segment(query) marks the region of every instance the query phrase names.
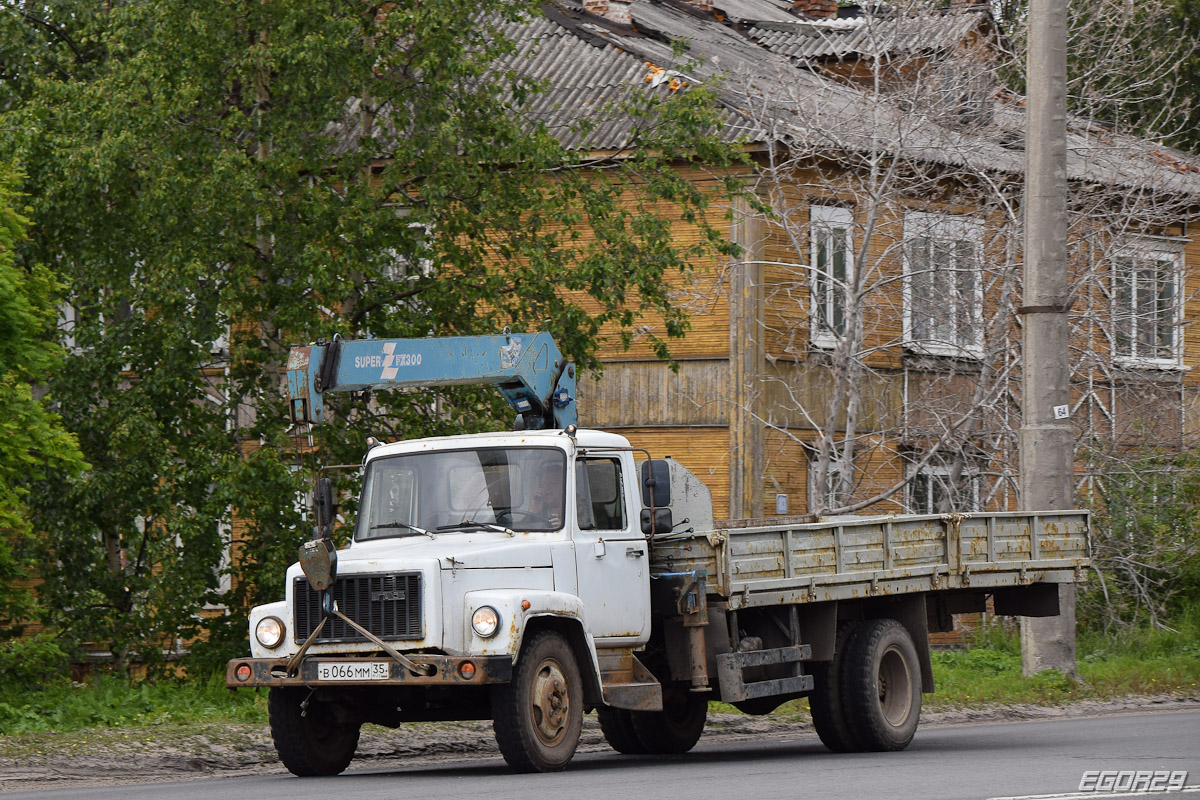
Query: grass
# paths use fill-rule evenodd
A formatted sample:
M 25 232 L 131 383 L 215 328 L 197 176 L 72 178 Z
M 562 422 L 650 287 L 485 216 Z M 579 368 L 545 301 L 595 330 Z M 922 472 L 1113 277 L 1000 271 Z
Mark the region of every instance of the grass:
M 1103 700 L 1135 695 L 1163 695 L 1200 696 L 1200 607 L 1198 603 L 1174 620 L 1176 632 L 1142 629 L 1110 635 L 1083 632 L 1078 640 L 1079 683 L 1053 670 L 1028 678 L 1022 677 L 1017 632 L 997 623 L 975 633 L 970 648 L 964 650 L 932 653 L 936 693 L 926 696 L 924 706 L 932 711 L 1002 704 L 1056 705 L 1085 700 Z M 266 690 L 227 691 L 222 674 L 197 682 L 164 681 L 131 683 L 112 676 L 102 676 L 87 684 L 53 683 L 36 686 L 0 684 L 0 734 L 62 732 L 104 728 L 132 728 L 216 722 L 266 723 Z M 776 714 L 807 716 L 807 706 L 804 700 L 786 703 Z M 735 711 L 731 706 L 715 702 L 715 711 Z
M 1019 639 L 1015 631 L 995 623 L 977 634 L 969 650 L 933 653 L 936 693 L 925 698 L 928 709 L 961 708 L 999 703 L 1053 705 L 1085 700 L 1102 700 L 1134 695 L 1172 694 L 1200 697 L 1200 606 L 1194 606 L 1176 620 L 1175 631 L 1140 629 L 1112 635 L 1083 632 L 1077 642 L 1078 683 L 1056 671 L 1047 671 L 1029 678 L 1022 677 Z
M 6 734 L 73 731 L 94 728 L 133 728 L 165 725 L 173 723 L 224 722 L 266 722 L 266 691 L 244 691 L 232 692 L 225 688 L 223 674 L 198 682 L 166 681 L 132 683 L 113 676 L 101 676 L 86 684 L 59 682 L 32 689 L 22 686 L 0 686 L 0 732 Z

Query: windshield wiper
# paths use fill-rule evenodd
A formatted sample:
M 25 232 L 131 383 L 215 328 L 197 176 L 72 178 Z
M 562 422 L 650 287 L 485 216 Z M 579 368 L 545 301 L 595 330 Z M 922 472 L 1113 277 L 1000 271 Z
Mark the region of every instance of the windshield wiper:
M 436 527 L 436 531 L 461 530 L 465 530 L 471 528 L 480 528 L 504 533 L 511 537 L 516 535 L 516 531 L 506 527 L 496 524 L 484 522 L 468 520 L 464 520 L 460 522 Z
M 408 523 L 396 521 L 394 522 L 383 523 L 371 526 L 370 530 L 397 528 L 401 528 L 413 531 L 431 538 L 436 538 L 434 533 L 425 529 Z

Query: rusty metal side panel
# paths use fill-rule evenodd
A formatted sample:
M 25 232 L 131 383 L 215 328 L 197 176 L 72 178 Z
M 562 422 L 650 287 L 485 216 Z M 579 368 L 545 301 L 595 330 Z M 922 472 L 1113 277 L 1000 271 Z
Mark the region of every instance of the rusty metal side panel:
M 760 580 L 786 577 L 786 556 L 784 549 L 784 539 L 782 531 L 749 531 L 740 531 L 729 537 L 728 548 L 728 557 L 733 580 Z
M 1090 562 L 1087 511 L 904 516 L 803 524 L 750 526 L 703 533 L 654 544 L 656 562 L 667 552 L 677 567 L 694 564 L 708 573 L 710 590 L 729 598 L 734 608 L 785 602 L 816 602 L 961 588 L 986 588 L 1081 581 Z

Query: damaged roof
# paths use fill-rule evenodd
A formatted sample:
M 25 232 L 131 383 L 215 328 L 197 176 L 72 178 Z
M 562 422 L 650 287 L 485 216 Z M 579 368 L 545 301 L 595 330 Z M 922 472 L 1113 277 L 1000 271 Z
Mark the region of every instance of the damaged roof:
M 570 149 L 616 151 L 630 147 L 638 122 L 618 108 L 637 93 L 673 91 L 681 85 L 707 83 L 719 88 L 722 134 L 726 141 L 814 150 L 826 157 L 873 149 L 920 161 L 1017 176 L 1024 171 L 1024 101 L 993 82 L 962 83 L 962 70 L 947 70 L 944 84 L 925 88 L 925 95 L 861 86 L 832 74 L 828 66 L 886 57 L 948 54 L 980 32 L 1002 50 L 1007 45 L 986 7 L 957 8 L 911 15 L 884 14 L 817 20 L 795 13 L 785 0 L 712 0 L 712 11 L 701 10 L 684 0 L 631 0 L 627 23 L 585 12 L 581 0 L 556 0 L 543 5 L 544 16 L 524 22 L 499 24 L 496 31 L 515 43 L 515 52 L 497 64 L 497 75 L 509 71 L 546 83 L 547 91 L 526 99 L 519 112 L 543 124 Z M 1145 139 L 1117 134 L 1096 123 L 1072 119 L 1068 134 L 1068 172 L 1072 179 L 1200 196 L 1200 170 L 1194 157 Z M 938 106 L 943 100 L 973 94 L 977 108 L 969 120 Z

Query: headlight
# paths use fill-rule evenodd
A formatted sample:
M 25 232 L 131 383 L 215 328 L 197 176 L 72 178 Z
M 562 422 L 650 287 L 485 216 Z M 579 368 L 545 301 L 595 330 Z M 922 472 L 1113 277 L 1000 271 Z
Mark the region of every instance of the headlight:
M 500 617 L 496 609 L 490 606 L 482 606 L 473 613 L 471 621 L 472 627 L 476 634 L 482 638 L 490 638 L 496 634 L 500 625 Z
M 284 623 L 275 616 L 267 616 L 258 621 L 255 630 L 255 637 L 261 645 L 268 649 L 274 649 L 284 641 L 286 629 Z

